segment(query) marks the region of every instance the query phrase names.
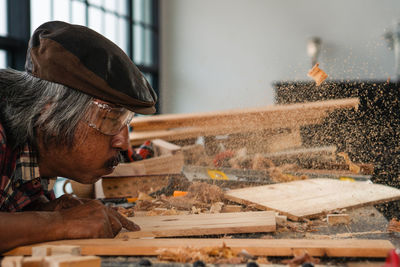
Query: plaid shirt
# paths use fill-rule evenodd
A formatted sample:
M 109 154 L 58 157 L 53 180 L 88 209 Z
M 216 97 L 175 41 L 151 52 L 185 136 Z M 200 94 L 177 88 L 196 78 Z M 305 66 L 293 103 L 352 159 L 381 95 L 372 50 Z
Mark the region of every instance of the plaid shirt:
M 36 153 L 32 151 L 29 145 L 25 145 L 24 149 L 12 150 L 7 141 L 4 129 L 0 122 L 0 211 L 19 211 L 42 195 L 44 195 L 51 199 L 54 199 L 54 195 L 53 191 L 48 191 L 48 179 L 41 179 L 38 166 Z

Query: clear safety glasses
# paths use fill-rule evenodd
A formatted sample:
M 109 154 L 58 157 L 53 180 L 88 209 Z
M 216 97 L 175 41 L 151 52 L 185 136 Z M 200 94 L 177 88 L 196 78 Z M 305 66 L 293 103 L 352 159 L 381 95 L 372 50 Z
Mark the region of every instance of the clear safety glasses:
M 130 123 L 134 115 L 134 113 L 124 108 L 116 107 L 112 107 L 104 103 L 96 102 L 98 101 L 93 100 L 90 104 L 88 115 L 86 122 L 87 122 L 89 126 L 97 130 L 106 135 L 116 135 L 125 127 Z

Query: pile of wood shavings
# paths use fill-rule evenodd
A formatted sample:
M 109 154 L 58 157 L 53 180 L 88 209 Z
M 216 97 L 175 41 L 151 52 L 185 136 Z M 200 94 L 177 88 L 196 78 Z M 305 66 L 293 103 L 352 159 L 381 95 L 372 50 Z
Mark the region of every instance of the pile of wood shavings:
M 215 203 L 223 201 L 224 197 L 223 192 L 221 188 L 215 185 L 211 185 L 207 183 L 199 182 L 195 182 L 189 186 L 187 195 L 180 197 L 173 197 L 161 196 L 156 198 L 146 197 L 139 197 L 134 208 L 136 212 L 137 211 L 150 211 L 156 209 L 170 209 L 192 211 L 194 206 L 196 213 L 209 211 L 213 205 Z
M 224 242 L 222 247 L 197 248 L 187 247 L 182 247 L 174 249 L 161 249 L 157 251 L 158 255 L 158 259 L 162 261 L 170 261 L 184 263 L 192 263 L 198 261 L 202 261 L 206 263 L 217 264 L 239 264 L 247 262 L 248 258 L 244 253 L 237 253 L 233 251 L 229 246 L 228 248 Z
M 194 182 L 193 184 L 189 186 L 188 190 L 188 194 L 184 197 L 191 199 L 195 199 L 193 200 L 204 203 L 208 203 L 208 204 L 216 202 L 221 202 L 224 198 L 224 194 L 221 188 L 216 185 L 211 185 L 207 183 L 199 182 Z

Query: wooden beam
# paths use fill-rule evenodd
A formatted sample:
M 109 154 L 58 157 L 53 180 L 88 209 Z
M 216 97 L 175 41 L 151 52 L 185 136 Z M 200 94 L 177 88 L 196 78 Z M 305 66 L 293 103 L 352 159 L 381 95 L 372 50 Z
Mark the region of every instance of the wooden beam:
M 325 239 L 321 240 L 309 239 L 223 239 L 201 238 L 196 239 L 186 238 L 176 238 L 172 239 L 94 239 L 66 240 L 49 242 L 40 244 L 63 245 L 75 245 L 80 246 L 83 255 L 114 256 L 118 255 L 135 256 L 157 256 L 159 249 L 174 249 L 184 247 L 200 248 L 221 247 L 224 243 L 234 251 L 239 252 L 245 250 L 250 254 L 256 256 L 292 256 L 300 254 L 305 251 L 311 256 L 348 257 L 385 258 L 390 250 L 395 248 L 391 242 L 387 240 L 345 239 Z M 34 245 L 29 245 L 16 248 L 3 255 L 30 255 Z
M 359 103 L 358 98 L 351 98 L 347 99 L 332 100 L 284 105 L 273 105 L 259 108 L 230 110 L 226 111 L 183 114 L 167 114 L 134 118 L 131 124 L 135 129 L 130 135 L 132 145 L 137 145 L 143 143 L 144 141 L 158 138 L 166 141 L 193 138 L 199 136 L 205 136 L 248 132 L 281 128 L 297 128 L 304 125 L 316 124 L 321 123 L 326 116 L 331 112 L 337 109 L 344 109 L 357 108 Z

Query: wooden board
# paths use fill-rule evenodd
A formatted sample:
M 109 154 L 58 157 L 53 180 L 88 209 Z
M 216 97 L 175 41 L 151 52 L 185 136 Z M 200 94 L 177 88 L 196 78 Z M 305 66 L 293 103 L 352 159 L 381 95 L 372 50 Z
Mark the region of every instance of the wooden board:
M 273 105 L 264 107 L 248 109 L 240 109 L 212 112 L 181 114 L 166 114 L 134 118 L 131 123 L 135 130 L 130 135 L 131 145 L 138 145 L 147 140 L 157 139 L 162 139 L 167 141 L 194 138 L 201 136 L 205 136 L 236 133 L 241 133 L 281 128 L 298 128 L 303 125 L 317 124 L 322 122 L 324 118 L 336 109 L 344 109 L 357 108 L 359 103 L 358 98 L 351 98 L 347 99 L 331 100 L 324 101 L 283 105 Z
M 181 215 L 159 216 L 132 217 L 132 220 L 141 227 L 141 230 L 136 232 L 128 232 L 120 233 L 118 237 L 123 238 L 127 237 L 131 238 L 148 237 L 160 237 L 183 236 L 195 236 L 221 234 L 245 233 L 266 232 L 271 232 L 276 231 L 275 212 L 269 211 L 263 211 L 259 212 L 245 212 L 225 213 L 203 214 Z
M 72 245 L 80 246 L 82 255 L 117 256 L 115 255 L 128 256 L 156 256 L 159 249 L 174 249 L 182 247 L 202 248 L 209 247 L 221 247 L 224 243 L 234 251 L 239 252 L 244 250 L 255 256 L 291 256 L 306 252 L 312 256 L 346 257 L 385 258 L 390 250 L 394 248 L 393 244 L 387 240 L 343 239 L 325 239 L 321 240 L 291 239 L 210 239 L 206 238 L 198 239 L 184 238 L 180 239 L 130 239 L 126 240 L 120 239 L 89 239 L 56 241 L 27 246 L 23 246 L 13 249 L 3 255 L 31 255 L 32 247 L 45 244 L 52 245 Z
M 298 220 L 302 218 L 309 218 L 321 215 L 337 209 L 362 206 L 368 204 L 375 204 L 400 199 L 400 190 L 387 186 L 362 182 L 355 182 L 343 181 L 332 179 L 322 179 L 318 178 L 270 185 L 230 190 L 224 195 L 228 199 L 239 203 L 250 204 L 255 204 L 258 208 L 266 210 L 275 210 L 293 220 Z

